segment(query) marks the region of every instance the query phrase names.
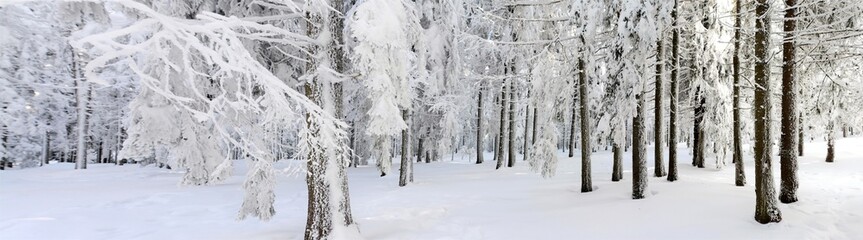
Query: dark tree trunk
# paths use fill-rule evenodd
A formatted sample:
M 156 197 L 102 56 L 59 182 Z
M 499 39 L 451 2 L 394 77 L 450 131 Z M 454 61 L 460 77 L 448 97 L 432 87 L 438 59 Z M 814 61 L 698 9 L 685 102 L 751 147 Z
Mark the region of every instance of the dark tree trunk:
M 530 119 L 531 114 L 530 107 L 530 93 L 531 95 L 530 87 L 530 83 L 528 80 L 527 89 L 527 95 L 525 98 L 525 123 L 524 127 L 523 150 L 523 161 L 527 161 L 529 154 L 531 145 L 530 136 L 530 123 L 531 117 Z
M 2 138 L 2 145 L 3 149 L 7 149 L 8 143 L 8 132 L 7 125 L 3 124 L 1 129 L 0 130 L 0 135 L 2 135 L 2 137 L 0 137 L 1 140 Z M 5 170 L 5 165 L 8 159 L 5 155 L 0 160 L 0 170 Z M 6 111 L 7 108 L 6 104 L 3 104 L 3 111 Z
M 360 164 L 359 159 L 356 153 L 355 136 L 355 125 L 353 121 L 351 123 L 350 136 L 349 143 L 352 150 L 350 154 L 351 160 L 351 165 L 356 168 Z
M 420 137 L 418 138 L 417 151 L 416 155 L 417 159 L 416 162 L 422 162 L 422 155 L 424 152 L 423 146 L 424 140 L 424 138 Z
M 705 147 L 706 143 L 705 138 L 705 134 L 703 130 L 703 126 L 705 106 L 705 98 L 700 94 L 700 86 L 696 91 L 696 106 L 694 116 L 693 141 L 693 166 L 697 166 L 699 168 L 704 168 L 705 158 L 704 160 Z
M 740 106 L 740 91 L 741 87 L 740 70 L 740 42 L 742 41 L 741 30 L 741 10 L 742 0 L 735 0 L 735 18 L 734 45 L 733 64 L 732 68 L 733 72 L 733 148 L 733 161 L 735 165 L 735 186 L 746 186 L 746 179 L 744 170 L 742 140 L 742 132 Z
M 508 158 L 507 167 L 513 167 L 516 160 L 516 149 L 515 119 L 516 93 L 516 83 L 518 71 L 517 68 L 517 56 L 514 56 L 510 61 L 510 76 L 506 76 L 510 79 L 509 96 L 509 107 L 508 132 L 509 141 L 508 144 Z M 513 6 L 508 6 L 509 16 L 516 17 L 517 15 L 515 11 L 517 7 Z M 511 40 L 515 42 L 519 41 L 518 31 L 513 30 L 511 33 Z
M 103 158 L 102 160 L 103 152 L 103 142 L 100 141 L 99 144 L 98 151 L 97 149 L 96 156 L 97 160 L 95 160 L 99 163 L 104 163 Z
M 662 129 L 663 125 L 663 111 L 662 104 L 664 91 L 663 88 L 663 41 L 660 39 L 657 43 L 657 54 L 656 73 L 654 103 L 654 144 L 655 150 L 654 177 L 663 177 L 667 175 L 664 164 L 664 157 L 662 141 L 663 133 Z
M 756 198 L 756 204 L 755 219 L 760 223 L 764 224 L 781 221 L 781 213 L 776 202 L 776 196 L 772 173 L 771 136 L 770 132 L 771 92 L 769 59 L 770 39 L 770 11 L 769 0 L 757 0 L 756 5 L 755 61 L 755 74 L 754 103 L 755 137 L 754 150 L 755 154 Z
M 533 118 L 531 130 L 532 132 L 531 140 L 531 144 L 534 144 L 536 140 L 537 130 L 537 108 L 534 108 L 533 111 Z
M 632 177 L 633 181 L 632 186 L 632 199 L 641 199 L 645 197 L 644 192 L 647 186 L 647 162 L 645 157 L 644 134 L 644 107 L 645 103 L 643 94 L 636 95 L 637 102 L 636 111 L 636 115 L 633 120 L 633 127 L 632 140 L 633 144 L 632 149 Z
M 497 160 L 499 156 L 498 148 L 499 140 L 499 134 L 493 138 L 493 145 L 492 149 L 493 153 L 493 161 L 497 161 Z
M 803 123 L 802 113 L 800 113 L 798 120 L 798 143 L 797 141 L 798 147 L 798 156 L 803 156 L 804 154 L 804 137 L 803 126 L 802 121 Z
M 573 104 L 571 118 L 570 124 L 570 128 L 569 149 L 568 155 L 570 158 L 574 156 L 576 133 L 576 115 L 578 110 L 577 109 L 576 104 Z
M 589 149 L 589 142 L 587 141 L 590 137 L 589 122 L 590 117 L 589 112 L 587 95 L 588 91 L 586 72 L 584 60 L 581 58 L 578 59 L 578 67 L 579 71 L 578 75 L 579 79 L 579 96 L 581 108 L 582 146 L 582 154 L 581 158 L 582 162 L 582 170 L 581 168 L 582 181 L 581 192 L 590 192 L 593 190 L 592 185 L 592 174 L 590 154 L 586 151 Z
M 43 150 L 42 148 L 43 153 L 43 157 L 42 162 L 45 164 L 49 164 L 51 152 L 50 149 L 50 136 L 48 132 L 46 130 L 44 137 Z
M 498 155 L 496 158 L 497 162 L 496 169 L 498 169 L 502 167 L 504 163 L 506 154 L 504 152 L 505 148 L 506 130 L 506 112 L 508 102 L 506 98 L 507 92 L 507 86 L 506 80 L 504 80 L 502 88 L 500 100 L 501 102 L 499 134 L 498 149 Z M 508 73 L 508 66 L 504 66 L 505 74 Z
M 484 160 L 483 134 L 483 123 L 482 119 L 483 107 L 483 92 L 482 87 L 478 90 L 477 111 L 477 119 L 476 142 L 476 164 L 482 164 Z
M 674 6 L 671 13 L 672 19 L 672 46 L 671 67 L 669 108 L 670 106 L 669 119 L 669 137 L 668 141 L 669 147 L 669 164 L 667 180 L 672 182 L 678 180 L 677 163 L 677 104 L 678 84 L 679 62 L 679 38 L 678 17 L 679 0 L 674 0 Z
M 411 165 L 410 142 L 409 143 L 410 135 L 410 127 L 409 114 L 407 110 L 402 110 L 402 116 L 405 122 L 408 123 L 408 127 L 402 131 L 401 136 L 401 155 L 399 183 L 399 187 L 403 187 L 407 185 L 409 179 L 409 175 L 411 175 L 410 169 Z
M 509 94 L 508 127 L 508 158 L 507 167 L 513 167 L 515 163 L 516 159 L 516 144 L 515 140 L 516 136 L 515 131 L 515 109 L 516 101 L 515 78 L 513 77 L 510 81 Z M 513 61 L 511 73 L 514 74 L 516 73 L 515 68 L 515 64 Z
M 798 126 L 797 99 L 797 85 L 795 79 L 795 45 L 796 17 L 797 0 L 785 0 L 786 6 L 784 24 L 785 39 L 783 43 L 782 89 L 782 110 L 780 146 L 780 173 L 781 183 L 779 199 L 783 203 L 792 203 L 797 201 L 798 178 L 797 177 L 797 156 L 795 153 Z
M 617 143 L 613 143 L 612 145 L 613 159 L 613 164 L 612 181 L 615 182 L 619 181 L 623 179 L 623 175 L 622 162 L 623 153 L 622 149 Z
M 835 124 L 832 119 L 828 124 L 828 136 L 827 149 L 826 162 L 830 163 L 834 162 L 835 158 L 835 143 L 836 135 Z

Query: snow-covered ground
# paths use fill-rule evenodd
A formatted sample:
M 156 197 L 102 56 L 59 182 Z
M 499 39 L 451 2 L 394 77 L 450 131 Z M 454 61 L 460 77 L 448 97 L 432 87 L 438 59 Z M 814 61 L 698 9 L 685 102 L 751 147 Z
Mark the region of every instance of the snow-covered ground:
M 748 187 L 734 187 L 732 164 L 719 171 L 712 167 L 701 169 L 691 167 L 688 151 L 681 152 L 680 181 L 671 183 L 662 178 L 649 178 L 649 196 L 642 200 L 630 200 L 631 176 L 627 170 L 624 181 L 610 182 L 611 157 L 609 152 L 594 153 L 594 193 L 580 193 L 579 158 L 562 159 L 556 178 L 545 179 L 529 171 L 525 162 L 518 162 L 516 167 L 495 171 L 493 162 L 477 165 L 457 156 L 454 161 L 416 164 L 416 183 L 404 188 L 397 187 L 397 172 L 381 179 L 370 167 L 349 170 L 353 214 L 365 239 L 861 239 L 863 233 L 863 137 L 838 140 L 836 163 L 824 163 L 825 143 L 806 143 L 806 156 L 800 160 L 800 202 L 781 206 L 783 222 L 763 226 L 754 221 L 753 163 L 750 157 L 746 161 Z M 241 183 L 245 169 L 240 163 L 234 175 L 225 183 L 212 186 L 177 186 L 181 173 L 149 167 L 92 164 L 88 170 L 76 171 L 71 164 L 55 164 L 40 168 L 0 172 L 0 239 L 301 239 L 305 218 L 305 189 L 302 177 L 294 175 L 281 175 L 276 192 L 276 215 L 269 223 L 251 219 L 236 221 L 237 214 L 242 198 Z M 778 185 L 778 157 L 774 163 Z M 624 168 L 629 169 L 629 156 L 627 152 Z M 648 162 L 652 165 L 652 153 Z

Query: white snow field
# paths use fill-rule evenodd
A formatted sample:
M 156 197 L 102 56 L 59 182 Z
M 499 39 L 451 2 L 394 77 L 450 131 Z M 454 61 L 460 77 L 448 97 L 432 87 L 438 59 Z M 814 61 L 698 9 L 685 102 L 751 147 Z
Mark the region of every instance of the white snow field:
M 349 174 L 353 214 L 365 239 L 784 239 L 863 239 L 863 137 L 838 140 L 836 163 L 823 163 L 826 149 L 824 142 L 806 143 L 806 157 L 800 159 L 800 175 L 799 203 L 781 205 L 782 223 L 763 225 L 754 221 L 754 177 L 751 157 L 746 160 L 748 186 L 734 187 L 733 164 L 717 171 L 712 165 L 704 169 L 692 168 L 690 157 L 681 144 L 680 181 L 672 183 L 650 176 L 647 199 L 631 200 L 631 173 L 627 170 L 624 181 L 610 182 L 611 157 L 609 152 L 594 153 L 593 161 L 594 193 L 580 193 L 580 160 L 563 158 L 556 177 L 547 180 L 528 170 L 527 163 L 519 161 L 515 168 L 496 170 L 490 155 L 482 166 L 474 164 L 466 157 L 427 164 L 416 164 L 416 183 L 402 188 L 397 187 L 397 172 L 380 179 L 373 167 L 350 169 Z M 276 215 L 269 223 L 250 218 L 239 222 L 236 218 L 242 199 L 241 183 L 245 169 L 239 161 L 234 176 L 224 183 L 210 186 L 178 186 L 181 173 L 152 167 L 102 165 L 93 163 L 88 170 L 73 170 L 72 164 L 52 164 L 47 167 L 0 172 L 0 239 L 158 239 L 301 239 L 305 222 L 306 191 L 302 176 L 284 174 L 280 177 L 276 192 Z M 775 178 L 778 187 L 778 156 L 774 161 Z M 629 169 L 629 152 L 624 167 Z M 288 167 L 284 161 L 278 166 Z

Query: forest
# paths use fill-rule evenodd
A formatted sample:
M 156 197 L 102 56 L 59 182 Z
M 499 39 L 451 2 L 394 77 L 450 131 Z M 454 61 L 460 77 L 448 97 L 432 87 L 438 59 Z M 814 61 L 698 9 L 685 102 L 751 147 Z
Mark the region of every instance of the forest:
M 489 239 L 638 239 L 691 239 L 694 232 L 706 239 L 855 239 L 863 232 L 863 66 L 863 1 L 845 0 L 0 0 L 0 209 L 0 239 Z M 93 223 L 125 222 L 124 226 L 101 228 Z M 620 232 L 600 222 L 632 230 Z

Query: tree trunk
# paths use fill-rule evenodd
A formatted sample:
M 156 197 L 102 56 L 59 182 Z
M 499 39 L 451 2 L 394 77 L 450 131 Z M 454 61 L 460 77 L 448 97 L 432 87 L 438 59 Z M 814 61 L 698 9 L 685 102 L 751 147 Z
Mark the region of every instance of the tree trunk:
M 828 130 L 827 137 L 828 138 L 827 145 L 827 149 L 826 162 L 831 163 L 835 162 L 835 143 L 836 135 L 835 124 L 833 120 L 829 120 L 827 132 Z
M 415 162 L 422 162 L 422 153 L 424 153 L 423 145 L 424 141 L 424 139 L 423 137 L 419 137 L 418 140 L 416 158 L 417 156 L 417 161 Z
M 617 143 L 613 143 L 612 146 L 613 160 L 613 164 L 612 181 L 615 182 L 619 181 L 623 179 L 622 161 L 623 153 L 622 149 Z
M 510 94 L 509 99 L 509 123 L 509 129 L 508 158 L 507 167 L 513 167 L 516 160 L 516 148 L 515 141 L 516 137 L 515 130 L 515 117 L 516 92 L 516 84 L 518 71 L 517 70 L 517 54 L 511 61 L 509 66 L 510 68 L 510 76 L 506 76 L 510 79 L 510 86 L 508 90 Z M 515 6 L 508 6 L 509 16 L 517 17 Z M 519 41 L 518 31 L 514 30 L 511 33 L 511 40 L 515 42 Z
M 693 163 L 692 161 L 693 166 L 697 166 L 699 168 L 704 168 L 704 162 L 705 142 L 703 128 L 704 110 L 705 100 L 703 96 L 701 96 L 700 87 L 699 86 L 696 90 L 695 96 L 696 106 L 694 110 L 693 146 L 692 147 Z
M 771 126 L 770 117 L 771 107 L 771 92 L 769 59 L 770 39 L 770 11 L 769 0 L 757 0 L 756 5 L 755 61 L 755 77 L 754 100 L 753 104 L 754 110 L 755 141 L 754 146 L 755 153 L 756 201 L 755 219 L 760 223 L 764 224 L 781 221 L 781 213 L 777 205 L 772 173 L 771 136 L 770 132 Z
M 516 160 L 516 147 L 515 140 L 516 136 L 515 131 L 515 102 L 516 98 L 515 81 L 514 75 L 510 81 L 509 94 L 509 106 L 508 131 L 509 129 L 508 138 L 508 158 L 507 167 L 513 167 Z M 511 73 L 514 74 L 516 73 L 515 68 L 515 64 L 513 61 Z
M 357 168 L 360 163 L 359 159 L 356 153 L 355 128 L 355 124 L 352 120 L 350 124 L 351 125 L 349 141 L 350 147 L 353 151 L 351 151 L 350 155 L 351 161 L 351 165 L 355 168 Z
M 88 102 L 89 86 L 84 79 L 83 74 L 81 74 L 78 66 L 76 52 L 73 50 L 72 70 L 73 78 L 75 78 L 76 88 L 76 98 L 77 120 L 77 128 L 76 169 L 86 169 L 87 165 L 86 142 L 88 130 L 87 117 L 87 106 Z
M 410 149 L 410 133 L 410 123 L 409 119 L 408 110 L 402 110 L 402 116 L 405 122 L 409 124 L 406 129 L 402 130 L 401 137 L 401 155 L 399 183 L 399 186 L 402 187 L 406 186 L 408 182 L 410 173 L 411 158 Z
M 569 148 L 568 157 L 571 157 L 570 158 L 574 156 L 576 133 L 576 117 L 578 109 L 577 110 L 576 104 L 573 104 L 571 118 L 570 125 L 570 129 Z
M 330 159 L 325 156 L 331 155 L 325 151 L 335 151 L 332 149 L 325 149 L 317 148 L 310 151 L 308 158 L 306 179 L 308 195 L 308 205 L 307 219 L 305 231 L 305 239 L 309 240 L 328 239 L 331 235 L 336 223 L 347 225 L 351 225 L 353 221 L 350 212 L 348 197 L 346 175 L 344 164 L 338 163 L 339 159 Z M 316 83 L 307 83 L 305 86 L 305 92 L 308 97 L 319 103 L 323 101 L 318 94 L 319 90 Z M 306 126 L 312 131 L 317 132 L 320 127 L 312 117 L 307 114 Z M 329 171 L 334 171 L 339 175 L 339 179 L 335 181 L 327 176 Z M 338 191 L 343 196 L 331 196 L 332 191 Z M 337 187 L 340 190 L 332 190 Z M 335 209 L 333 205 L 339 205 Z M 338 217 L 340 221 L 335 221 Z
M 483 107 L 483 92 L 482 87 L 478 90 L 477 111 L 477 119 L 476 142 L 476 164 L 482 164 L 484 160 L 483 134 L 483 123 L 482 119 Z
M 48 131 L 45 131 L 44 136 L 44 140 L 42 152 L 42 160 L 43 164 L 49 164 L 50 158 L 50 136 Z
M 588 101 L 587 97 L 588 93 L 587 79 L 583 59 L 579 57 L 578 61 L 579 77 L 579 97 L 581 108 L 581 125 L 582 129 L 581 133 L 582 143 L 582 154 L 581 158 L 582 162 L 581 170 L 582 180 L 581 192 L 592 192 L 592 176 L 590 155 L 588 151 L 590 145 L 588 141 L 590 139 L 589 120 L 590 119 Z
M 735 186 L 746 186 L 746 179 L 744 170 L 742 140 L 742 132 L 740 106 L 740 88 L 741 83 L 740 72 L 741 68 L 740 63 L 740 42 L 742 41 L 741 30 L 741 16 L 742 12 L 741 10 L 742 0 L 735 0 L 735 19 L 734 42 L 733 64 L 732 68 L 733 74 L 733 155 L 733 161 L 735 165 Z
M 99 142 L 99 144 L 98 148 L 96 152 L 96 161 L 99 163 L 104 163 L 104 161 L 102 159 L 103 146 L 103 142 Z
M 654 177 L 663 177 L 667 175 L 664 164 L 664 157 L 662 141 L 663 133 L 662 129 L 663 125 L 663 111 L 662 104 L 664 92 L 663 87 L 663 42 L 661 39 L 657 41 L 657 49 L 656 78 L 655 83 L 654 106 L 654 145 L 655 151 L 654 155 L 655 159 L 654 170 Z
M 304 239 L 309 240 L 328 239 L 333 237 L 333 229 L 353 225 L 353 220 L 351 215 L 346 167 L 345 163 L 350 161 L 348 153 L 339 152 L 335 149 L 319 148 L 309 150 L 306 179 L 308 190 L 308 212 Z M 322 44 L 327 49 L 310 48 L 311 55 L 318 51 L 326 51 L 325 58 L 308 62 L 308 69 L 316 69 L 321 60 L 324 64 L 335 67 L 335 71 L 341 73 L 345 71 L 343 63 L 342 42 L 343 18 L 333 12 L 327 12 L 326 17 L 310 12 L 306 12 L 306 18 L 311 21 L 307 26 L 308 36 L 315 36 L 323 32 L 333 32 L 331 40 Z M 335 109 L 336 102 L 332 97 L 322 96 L 320 92 L 334 89 L 319 89 L 323 87 L 334 87 L 328 83 L 321 83 L 316 80 L 304 85 L 305 95 L 321 107 L 329 106 Z M 307 127 L 314 132 L 321 128 L 309 113 L 306 117 Z M 330 6 L 343 6 L 342 0 L 330 0 Z M 329 175 L 337 175 L 337 179 L 333 179 Z M 333 114 L 337 114 L 339 110 L 334 110 Z M 335 159 L 331 156 L 340 156 Z M 326 20 L 330 24 L 324 24 Z M 309 144 L 313 146 L 318 144 Z
M 797 149 L 798 147 L 798 156 L 803 156 L 804 154 L 804 137 L 803 126 L 802 121 L 803 123 L 802 113 L 800 113 L 798 120 L 798 138 L 797 145 L 798 143 Z
M 785 39 L 783 43 L 782 89 L 782 110 L 780 146 L 780 176 L 781 180 L 780 194 L 779 198 L 782 203 L 792 203 L 798 201 L 796 192 L 798 188 L 797 167 L 797 156 L 795 153 L 798 126 L 797 99 L 797 85 L 795 79 L 795 41 L 797 0 L 785 0 L 786 3 L 784 25 Z
M 674 0 L 674 6 L 671 13 L 672 19 L 672 46 L 671 67 L 669 108 L 670 106 L 669 119 L 669 137 L 668 141 L 669 147 L 669 164 L 667 180 L 672 182 L 678 180 L 677 166 L 677 100 L 678 88 L 679 58 L 678 54 L 679 50 L 679 39 L 678 16 L 679 0 Z
M 633 120 L 633 127 L 632 140 L 633 144 L 632 149 L 632 177 L 633 181 L 632 186 L 632 199 L 641 199 L 645 197 L 644 192 L 647 186 L 647 163 L 645 158 L 644 133 L 644 107 L 645 103 L 643 94 L 636 95 L 637 102 L 636 111 L 636 115 Z
M 537 110 L 536 106 L 533 110 L 533 118 L 531 130 L 532 130 L 531 143 L 531 144 L 535 143 L 537 134 Z
M 499 122 L 500 122 L 499 130 L 498 151 L 497 149 L 498 155 L 496 158 L 497 162 L 496 169 L 498 169 L 502 167 L 504 163 L 506 154 L 505 155 L 504 150 L 506 135 L 506 119 L 507 99 L 506 101 L 507 85 L 506 80 L 504 80 L 500 97 L 501 104 L 500 116 Z M 505 76 L 508 71 L 508 67 L 504 66 Z
M 0 138 L 2 146 L 3 149 L 7 149 L 8 145 L 8 126 L 4 124 L 3 124 L 1 129 L 0 130 L 0 135 L 3 135 Z M 8 159 L 6 156 L 2 156 L 4 157 L 0 157 L 0 170 L 5 170 L 5 164 Z M 0 103 L 1 104 L 3 105 L 3 111 L 6 111 L 7 108 L 6 103 Z
M 494 136 L 493 141 L 492 149 L 493 153 L 493 161 L 497 161 L 497 160 L 499 157 L 498 146 L 500 137 L 499 134 Z
M 412 156 L 409 155 L 408 159 L 409 165 L 409 179 L 408 181 L 412 183 L 414 182 L 414 163 L 412 160 Z
M 523 145 L 523 161 L 527 161 L 529 154 L 531 145 L 530 138 L 530 134 L 529 127 L 531 126 L 530 121 L 531 120 L 530 115 L 531 111 L 530 110 L 530 84 L 528 80 L 527 89 L 527 95 L 525 98 L 525 119 Z

